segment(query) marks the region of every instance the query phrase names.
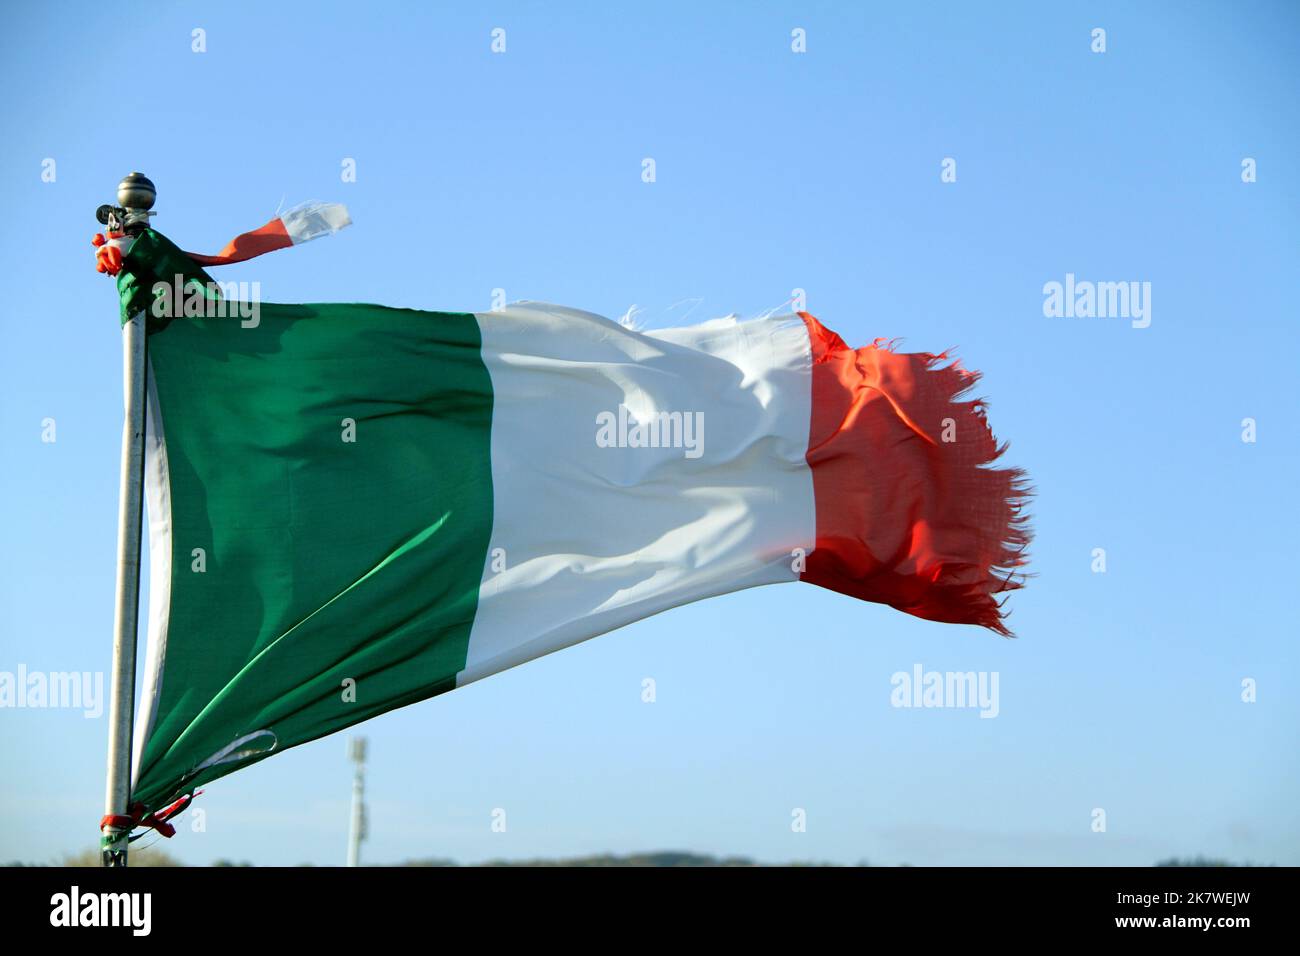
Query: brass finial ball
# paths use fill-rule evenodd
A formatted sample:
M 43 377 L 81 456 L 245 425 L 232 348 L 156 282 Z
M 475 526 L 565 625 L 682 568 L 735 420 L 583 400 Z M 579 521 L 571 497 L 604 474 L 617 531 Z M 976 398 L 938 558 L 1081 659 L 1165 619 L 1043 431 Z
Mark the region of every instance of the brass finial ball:
M 139 172 L 132 172 L 121 181 L 118 188 L 117 195 L 118 204 L 127 209 L 144 210 L 151 209 L 156 199 L 156 191 L 152 181 Z

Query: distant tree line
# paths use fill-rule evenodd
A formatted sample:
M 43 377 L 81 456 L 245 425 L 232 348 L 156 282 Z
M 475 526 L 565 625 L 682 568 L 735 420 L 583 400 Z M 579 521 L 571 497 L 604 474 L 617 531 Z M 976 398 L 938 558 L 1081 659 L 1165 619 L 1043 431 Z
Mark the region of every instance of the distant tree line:
M 758 867 L 765 866 L 828 867 L 840 865 L 826 862 L 801 861 L 779 864 L 765 864 L 743 856 L 720 857 L 683 851 L 660 851 L 627 855 L 605 854 L 563 859 L 541 858 L 522 860 L 490 860 L 475 864 L 462 864 L 447 858 L 428 858 L 409 860 L 396 865 L 406 867 L 454 867 L 462 865 L 492 867 Z M 130 865 L 137 867 L 179 867 L 185 865 L 155 846 L 131 851 Z M 1257 865 L 1252 863 L 1241 864 L 1203 856 L 1173 857 L 1154 863 L 1155 867 L 1224 867 Z M 68 867 L 96 867 L 100 865 L 100 850 L 93 848 L 74 854 L 66 855 L 52 865 Z M 234 861 L 222 858 L 213 862 L 213 867 L 249 867 L 255 865 L 248 861 Z M 48 864 L 30 864 L 14 861 L 2 865 L 8 867 L 39 866 Z M 863 859 L 856 866 L 865 867 L 871 865 Z

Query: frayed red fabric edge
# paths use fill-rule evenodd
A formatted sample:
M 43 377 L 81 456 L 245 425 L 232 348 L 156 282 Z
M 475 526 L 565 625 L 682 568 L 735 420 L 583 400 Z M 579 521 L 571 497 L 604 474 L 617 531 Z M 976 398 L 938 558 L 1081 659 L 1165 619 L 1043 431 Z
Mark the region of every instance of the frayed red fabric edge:
M 812 470 L 816 503 L 816 542 L 801 579 L 860 599 L 882 603 L 928 620 L 981 625 L 1010 638 L 1000 594 L 1023 587 L 1031 530 L 1025 506 L 1033 491 L 1021 469 L 992 467 L 1008 447 L 997 443 L 986 421 L 984 401 L 961 399 L 980 378 L 942 354 L 896 352 L 894 341 L 879 339 L 866 348 L 854 349 L 810 314 L 800 312 L 809 334 L 812 357 L 812 409 L 807 460 Z

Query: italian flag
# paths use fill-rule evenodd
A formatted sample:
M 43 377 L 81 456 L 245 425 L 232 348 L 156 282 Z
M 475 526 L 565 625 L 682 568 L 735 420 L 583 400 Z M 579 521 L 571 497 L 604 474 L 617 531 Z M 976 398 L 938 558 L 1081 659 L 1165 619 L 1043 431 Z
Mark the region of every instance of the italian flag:
M 258 305 L 214 315 L 156 314 L 149 293 L 157 281 L 176 289 L 174 268 L 196 289 L 207 275 L 161 235 L 149 231 L 129 249 L 119 281 L 126 315 L 149 312 L 146 484 L 151 574 L 146 675 L 137 722 L 135 800 L 151 811 L 217 776 L 391 709 L 422 700 L 679 605 L 748 587 L 805 581 L 936 621 L 979 624 L 1006 635 L 996 595 L 1016 586 L 1028 534 L 1018 508 L 1025 492 L 1019 472 L 990 466 L 1000 453 L 978 403 L 960 398 L 976 377 L 932 354 L 900 354 L 880 342 L 855 350 L 806 313 L 641 332 L 581 310 L 529 302 L 486 313 L 433 312 L 360 304 Z M 232 304 L 210 296 L 211 313 Z

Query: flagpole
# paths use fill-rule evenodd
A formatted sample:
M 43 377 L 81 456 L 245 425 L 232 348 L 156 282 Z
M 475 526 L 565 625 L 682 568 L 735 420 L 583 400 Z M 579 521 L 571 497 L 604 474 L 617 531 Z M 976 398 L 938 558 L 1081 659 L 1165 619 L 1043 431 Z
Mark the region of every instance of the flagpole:
M 129 818 L 140 571 L 144 466 L 145 406 L 147 383 L 147 342 L 144 311 L 131 316 L 122 329 L 125 414 L 121 450 L 115 604 L 112 667 L 110 686 L 105 818 L 101 826 L 101 850 L 103 866 L 126 867 L 128 858 Z M 155 194 L 153 183 L 139 173 L 132 173 L 120 183 L 117 196 L 120 207 L 100 206 L 99 221 L 132 236 L 146 229 Z

